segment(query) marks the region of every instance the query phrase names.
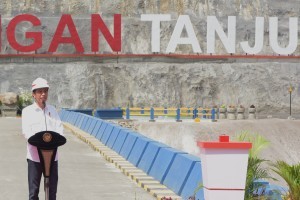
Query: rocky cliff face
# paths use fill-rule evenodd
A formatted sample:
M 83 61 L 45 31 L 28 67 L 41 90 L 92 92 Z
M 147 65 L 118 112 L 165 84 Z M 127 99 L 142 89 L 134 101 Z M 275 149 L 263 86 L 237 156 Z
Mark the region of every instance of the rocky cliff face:
M 60 107 L 85 108 L 102 108 L 122 106 L 208 106 L 216 105 L 229 104 L 237 105 L 242 104 L 247 107 L 252 104 L 256 105 L 260 112 L 271 114 L 278 113 L 288 113 L 289 103 L 289 94 L 288 89 L 290 84 L 297 88 L 292 94 L 293 112 L 300 112 L 299 90 L 300 70 L 298 63 L 221 63 L 189 63 L 185 64 L 167 63 L 111 63 L 103 64 L 87 62 L 76 62 L 61 64 L 12 64 L 0 65 L 1 69 L 0 81 L 1 89 L 0 93 L 7 91 L 17 91 L 21 89 L 30 89 L 31 82 L 38 76 L 46 78 L 51 85 L 50 102 Z
M 90 53 L 91 49 L 90 45 L 91 41 L 90 26 L 91 28 L 91 13 L 100 13 L 112 33 L 113 31 L 113 14 L 122 14 L 122 48 L 121 53 L 131 53 L 138 54 L 151 53 L 151 22 L 141 21 L 141 14 L 171 14 L 171 21 L 161 21 L 161 53 L 166 53 L 166 49 L 169 43 L 179 15 L 188 15 L 190 19 L 200 47 L 204 54 L 207 52 L 207 16 L 215 16 L 223 28 L 226 34 L 228 30 L 228 16 L 236 16 L 236 54 L 244 53 L 239 42 L 248 41 L 250 46 L 254 46 L 255 42 L 255 21 L 256 17 L 264 17 L 264 31 L 263 38 L 264 42 L 262 54 L 272 54 L 274 52 L 270 46 L 269 37 L 269 17 L 278 17 L 278 45 L 285 48 L 289 43 L 289 17 L 299 17 L 300 9 L 300 5 L 298 0 L 294 0 L 283 2 L 279 0 L 258 0 L 254 1 L 228 0 L 230 1 L 200 0 L 195 1 L 187 0 L 146 0 L 109 1 L 93 0 L 87 1 L 71 0 L 73 1 L 47 0 L 40 1 L 32 0 L 25 0 L 21 1 L 11 0 L 0 1 L 0 11 L 2 19 L 2 28 L 3 32 L 1 53 L 18 53 L 7 43 L 6 34 L 7 25 L 14 16 L 23 13 L 28 13 L 36 15 L 40 18 L 42 25 L 37 27 L 32 28 L 30 23 L 23 23 L 17 26 L 16 33 L 17 41 L 22 41 L 26 44 L 30 44 L 30 40 L 24 41 L 24 33 L 30 31 L 39 31 L 43 32 L 43 45 L 36 53 L 46 53 L 52 40 L 55 31 L 60 18 L 62 14 L 71 14 L 82 43 L 86 53 Z M 174 53 L 181 53 L 185 54 L 194 53 L 190 45 L 179 45 Z M 76 51 L 73 45 L 60 45 L 57 51 L 59 53 L 74 53 Z M 228 54 L 222 43 L 217 37 L 215 48 L 216 54 Z M 106 53 L 112 51 L 104 39 L 100 39 L 100 48 L 99 53 Z M 300 55 L 299 38 L 298 40 L 298 47 L 293 54 Z M 182 35 L 182 38 L 186 36 L 185 30 Z M 300 27 L 300 20 L 298 20 L 298 27 Z
M 296 0 L 292 0 L 284 2 L 277 0 L 258 0 L 254 1 L 244 0 L 229 0 L 225 1 L 209 0 L 140 0 L 136 1 L 132 0 L 125 0 L 127 1 L 117 0 L 112 1 L 96 0 L 83 1 L 77 0 L 3 0 L 0 4 L 1 15 L 12 15 L 29 12 L 39 15 L 57 15 L 61 13 L 69 13 L 73 15 L 83 15 L 91 13 L 102 13 L 105 15 L 110 15 L 116 13 L 120 13 L 125 16 L 134 17 L 143 13 L 173 13 L 174 15 L 188 13 L 198 16 L 216 15 L 218 16 L 239 15 L 246 19 L 252 18 L 254 16 L 269 16 L 273 15 L 288 16 L 292 15 L 297 16 L 299 12 L 299 2 Z
M 51 86 L 50 101 L 59 107 L 86 108 L 98 108 L 124 106 L 206 106 L 225 104 L 242 104 L 247 107 L 252 104 L 256 105 L 259 111 L 265 113 L 287 113 L 289 106 L 289 96 L 288 89 L 291 84 L 295 88 L 292 94 L 293 112 L 300 112 L 300 91 L 299 86 L 300 74 L 299 59 L 289 60 L 217 60 L 179 61 L 170 59 L 166 61 L 153 58 L 151 62 L 131 60 L 117 62 L 114 60 L 103 63 L 91 61 L 76 62 L 74 59 L 64 63 L 54 62 L 23 62 L 19 59 L 2 59 L 0 61 L 0 93 L 9 92 L 18 92 L 22 89 L 30 89 L 31 82 L 38 76 L 48 79 Z M 181 14 L 189 14 L 200 44 L 205 53 L 206 41 L 202 36 L 206 33 L 206 17 L 213 14 L 226 27 L 228 15 L 237 16 L 237 41 L 249 40 L 253 42 L 255 16 L 263 16 L 267 20 L 270 15 L 280 17 L 279 26 L 280 45 L 288 42 L 288 17 L 298 17 L 300 10 L 299 0 L 286 1 L 272 0 L 242 1 L 238 0 L 222 1 L 203 0 L 195 1 L 186 0 L 136 1 L 108 1 L 94 0 L 82 2 L 74 0 L 70 1 L 48 0 L 41 1 L 29 0 L 20 1 L 6 0 L 0 2 L 0 9 L 2 16 L 2 30 L 5 30 L 12 17 L 21 13 L 28 12 L 39 16 L 43 26 L 33 29 L 37 31 L 43 31 L 43 46 L 36 53 L 46 53 L 61 14 L 66 13 L 72 14 L 78 32 L 87 52 L 90 48 L 90 17 L 90 13 L 100 13 L 109 27 L 113 28 L 112 15 L 116 13 L 122 13 L 122 53 L 151 53 L 151 23 L 141 22 L 140 15 L 150 13 L 166 13 L 172 15 L 172 22 L 161 24 L 161 44 L 163 53 L 169 41 L 176 23 L 175 19 Z M 9 44 L 6 39 L 5 31 L 2 32 L 2 54 L 17 53 Z M 30 24 L 25 24 L 18 25 L 16 36 L 18 41 L 24 39 L 24 33 L 30 29 Z M 74 53 L 76 49 L 71 45 L 60 45 L 58 52 Z M 190 45 L 180 45 L 175 52 L 186 54 L 192 53 Z M 101 40 L 99 53 L 112 52 L 105 40 Z M 215 48 L 218 54 L 226 53 L 222 44 L 218 41 Z M 263 54 L 270 54 L 271 50 L 267 41 L 263 49 Z M 268 39 L 268 29 L 266 28 L 264 38 Z M 299 46 L 294 54 L 300 55 Z M 237 53 L 241 53 L 241 49 L 237 48 Z

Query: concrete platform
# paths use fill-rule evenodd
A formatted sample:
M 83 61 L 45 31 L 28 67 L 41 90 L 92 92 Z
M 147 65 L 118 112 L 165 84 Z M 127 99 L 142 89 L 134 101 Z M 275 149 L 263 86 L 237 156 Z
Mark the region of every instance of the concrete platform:
M 97 200 L 101 199 L 106 200 L 150 200 L 157 199 L 143 189 L 139 187 L 137 183 L 131 180 L 130 177 L 124 175 L 114 164 L 109 162 L 102 156 L 88 145 L 75 136 L 65 128 L 65 135 L 67 139 L 67 144 L 59 148 L 59 173 L 58 200 Z M 11 200 L 15 200 L 28 199 L 27 169 L 26 154 L 26 141 L 21 134 L 21 118 L 7 118 L 1 117 L 0 120 L 0 183 L 0 199 Z M 44 199 L 43 179 L 40 190 L 40 199 Z

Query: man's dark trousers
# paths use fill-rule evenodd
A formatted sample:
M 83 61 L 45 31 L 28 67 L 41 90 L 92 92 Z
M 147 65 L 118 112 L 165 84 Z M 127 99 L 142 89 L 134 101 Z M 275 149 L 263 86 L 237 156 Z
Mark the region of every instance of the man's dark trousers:
M 41 179 L 43 171 L 42 165 L 40 163 L 32 161 L 28 159 L 27 158 L 28 166 L 28 175 L 29 195 L 29 200 L 39 200 L 39 197 L 38 197 Z M 49 181 L 49 200 L 56 200 L 57 187 L 58 179 L 58 163 L 59 162 L 55 161 L 51 169 Z

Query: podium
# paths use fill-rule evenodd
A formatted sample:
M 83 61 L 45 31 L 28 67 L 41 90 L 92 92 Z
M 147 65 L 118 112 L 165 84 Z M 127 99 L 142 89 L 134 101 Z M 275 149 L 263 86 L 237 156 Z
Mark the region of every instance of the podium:
M 49 180 L 52 164 L 54 161 L 56 156 L 57 148 L 62 145 L 66 144 L 66 138 L 58 133 L 51 131 L 41 131 L 32 136 L 28 139 L 28 143 L 32 145 L 37 147 L 41 165 L 42 165 L 44 178 L 44 182 L 45 198 L 47 200 L 49 200 Z

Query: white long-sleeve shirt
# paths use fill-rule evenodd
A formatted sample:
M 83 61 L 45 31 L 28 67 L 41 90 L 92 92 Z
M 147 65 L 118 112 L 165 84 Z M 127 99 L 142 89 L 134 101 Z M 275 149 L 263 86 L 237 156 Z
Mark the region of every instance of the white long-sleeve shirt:
M 43 110 L 35 103 L 31 104 L 33 105 L 28 106 L 22 110 L 22 133 L 26 139 L 28 139 L 36 133 L 47 130 L 56 132 L 62 135 L 63 135 L 63 126 L 56 110 L 53 106 L 46 104 L 46 106 L 44 110 Z M 39 156 L 38 154 L 37 147 L 30 145 L 27 141 L 27 159 L 29 159 L 35 162 L 40 162 Z M 57 153 L 56 156 L 55 160 L 57 161 L 58 157 Z

